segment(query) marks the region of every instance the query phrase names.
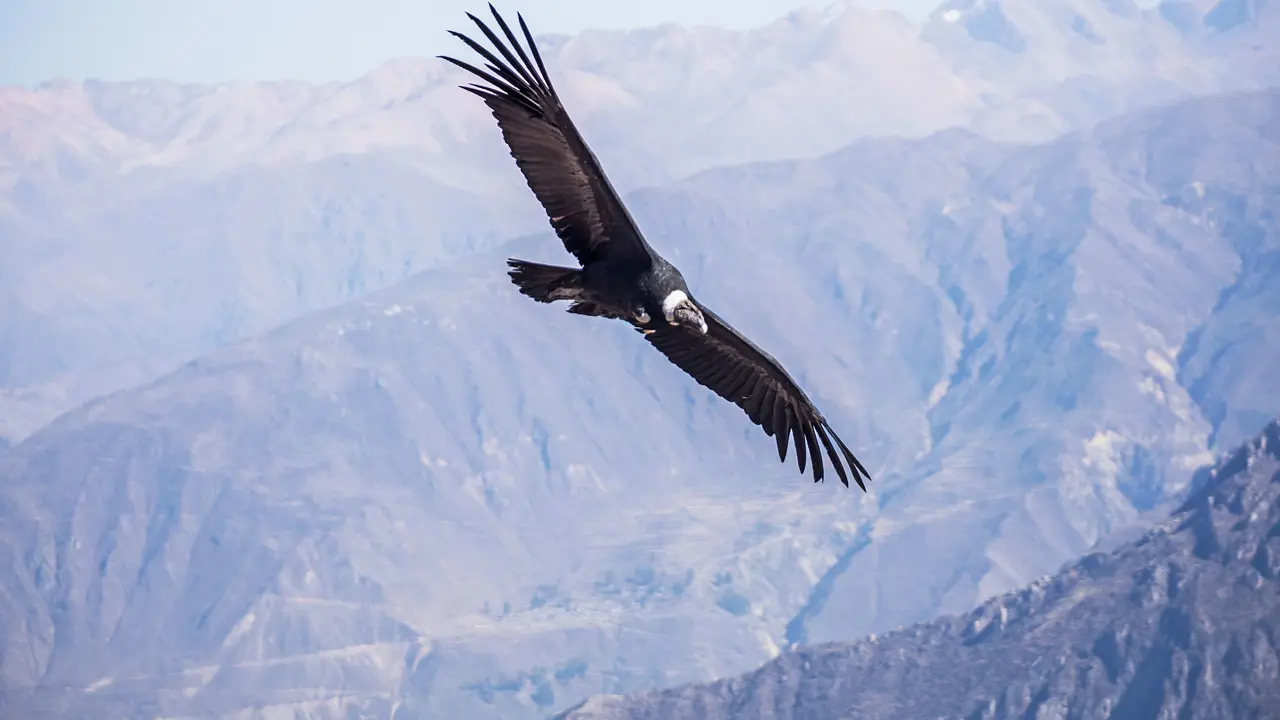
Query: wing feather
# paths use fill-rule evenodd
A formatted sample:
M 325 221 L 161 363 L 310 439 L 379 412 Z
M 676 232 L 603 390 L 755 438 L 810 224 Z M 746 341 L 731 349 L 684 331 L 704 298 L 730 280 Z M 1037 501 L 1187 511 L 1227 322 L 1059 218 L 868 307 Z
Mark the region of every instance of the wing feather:
M 765 430 L 766 434 L 770 436 L 774 436 L 774 410 L 776 403 L 777 393 L 769 393 L 764 398 L 761 409 L 761 416 L 768 419 L 772 422 L 766 423 L 763 422 L 759 423 Z
M 802 434 L 801 421 L 797 415 L 796 422 L 792 426 L 792 438 L 796 451 L 799 470 L 803 474 L 805 470 L 807 459 L 806 443 Z
M 774 417 L 774 421 L 775 439 L 778 447 L 779 461 L 785 463 L 788 450 L 788 445 L 787 441 L 790 433 L 790 416 L 785 401 L 780 400 L 775 402 Z
M 449 31 L 486 61 L 484 69 L 445 55 L 441 58 L 487 82 L 460 86 L 481 98 L 490 109 L 516 163 L 566 249 L 583 265 L 608 257 L 624 257 L 641 268 L 653 262 L 653 253 L 589 147 L 574 125 L 552 85 L 541 55 L 522 16 L 517 18 L 530 53 L 526 53 L 509 25 L 490 3 L 489 8 L 507 42 L 476 16 L 467 14 L 498 53 L 459 32 Z
M 811 460 L 814 482 L 822 481 L 825 474 L 823 451 L 843 484 L 848 486 L 850 475 L 863 490 L 871 476 L 834 432 L 823 416 L 779 363 L 739 333 L 708 308 L 699 303 L 709 330 L 704 336 L 681 327 L 666 326 L 645 334 L 646 339 L 672 362 L 701 384 L 742 409 L 753 423 L 761 426 L 766 434 L 775 437 L 780 461 L 785 463 L 789 445 L 795 445 L 797 466 L 802 474 Z

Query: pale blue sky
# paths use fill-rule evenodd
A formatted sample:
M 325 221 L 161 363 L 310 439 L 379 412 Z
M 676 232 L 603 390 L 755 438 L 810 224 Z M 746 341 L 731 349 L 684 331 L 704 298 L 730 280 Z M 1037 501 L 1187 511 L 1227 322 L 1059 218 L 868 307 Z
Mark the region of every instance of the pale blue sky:
M 274 79 L 341 80 L 360 76 L 388 58 L 410 55 L 431 55 L 458 48 L 444 30 L 471 27 L 463 12 L 487 13 L 486 0 L 0 0 L 0 83 L 29 85 L 57 77 L 119 80 L 141 77 L 162 77 L 185 81 L 204 81 Z M 534 32 L 576 32 L 588 27 L 629 28 L 671 21 L 742 28 L 761 25 L 801 6 L 827 7 L 826 0 L 504 0 L 494 3 L 506 17 L 522 11 Z M 862 0 L 866 7 L 894 7 L 914 18 L 924 18 L 941 0 Z

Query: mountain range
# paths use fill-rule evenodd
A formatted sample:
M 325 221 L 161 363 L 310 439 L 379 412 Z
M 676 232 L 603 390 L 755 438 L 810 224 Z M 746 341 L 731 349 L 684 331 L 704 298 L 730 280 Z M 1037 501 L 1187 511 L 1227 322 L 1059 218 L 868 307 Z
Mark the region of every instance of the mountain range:
M 160 80 L 113 82 L 56 80 L 34 88 L 0 87 L 0 438 L 15 443 L 60 413 L 94 396 L 149 380 L 202 353 L 395 283 L 408 275 L 546 227 L 482 106 L 454 86 L 464 78 L 441 61 L 401 57 L 352 82 L 317 84 L 286 81 L 192 86 Z M 566 102 L 616 184 L 625 190 L 658 186 L 716 166 L 823 155 L 867 136 L 921 137 L 958 126 L 998 141 L 1041 142 L 1121 113 L 1205 93 L 1261 89 L 1278 81 L 1269 38 L 1280 31 L 1274 4 L 1249 0 L 1174 2 L 1143 11 L 1127 0 L 970 0 L 945 4 L 918 26 L 893 12 L 865 10 L 852 3 L 800 10 L 758 29 L 739 31 L 676 26 L 543 37 L 540 43 Z
M 653 245 L 680 266 L 699 297 L 786 365 L 874 475 L 867 495 L 799 477 L 739 411 L 696 385 L 623 325 L 569 315 L 518 296 L 505 275 L 505 257 L 566 260 L 487 118 L 439 64 L 401 59 L 354 83 L 197 86 L 82 82 L 0 90 L 0 552 L 0 712 L 28 717 L 546 717 L 595 696 L 706 682 L 751 670 L 793 647 L 866 637 L 971 608 L 1144 530 L 1186 501 L 1196 471 L 1252 436 L 1280 410 L 1272 360 L 1280 355 L 1280 98 L 1267 59 L 1277 11 L 1266 1 L 1175 2 L 1144 12 L 1121 0 L 992 0 L 942 5 L 923 26 L 849 6 L 799 12 L 751 32 L 670 27 L 540 39 L 566 101 Z
M 699 297 L 788 365 L 877 478 L 866 495 L 808 482 L 777 464 L 772 445 L 733 408 L 694 384 L 623 325 L 573 316 L 519 297 L 503 273 L 506 255 L 551 260 L 560 253 L 550 233 L 509 242 L 205 355 L 154 381 L 83 404 L 0 455 L 0 678 L 6 694 L 65 718 L 106 714 L 225 715 L 540 717 L 590 696 L 707 680 L 751 669 L 791 645 L 851 639 L 956 611 L 1023 584 L 1181 501 L 1195 469 L 1248 436 L 1280 401 L 1267 379 L 1277 348 L 1276 168 L 1280 168 L 1280 90 L 1215 96 L 1131 114 L 1042 145 L 1014 147 L 956 129 L 918 140 L 867 139 L 819 159 L 765 162 L 705 172 L 675 185 L 631 193 L 628 201 L 656 247 L 681 266 Z
M 1138 539 L 1109 553 L 1094 552 L 1031 585 L 989 600 L 971 611 L 852 643 L 835 643 L 786 653 L 749 674 L 701 686 L 685 687 L 626 698 L 594 698 L 556 718 L 560 720 L 756 720 L 821 720 L 840 717 L 879 718 L 960 717 L 987 720 L 1049 716 L 1067 718 L 1268 718 L 1280 705 L 1280 422 L 1272 422 L 1256 437 L 1206 470 L 1201 487 L 1173 516 Z

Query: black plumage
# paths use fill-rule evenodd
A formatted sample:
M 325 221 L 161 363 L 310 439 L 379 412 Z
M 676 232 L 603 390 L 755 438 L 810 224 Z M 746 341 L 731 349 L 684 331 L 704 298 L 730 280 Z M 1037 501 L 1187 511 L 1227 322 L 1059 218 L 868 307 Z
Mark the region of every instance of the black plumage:
M 815 482 L 824 479 L 823 449 L 843 484 L 849 486 L 849 473 L 862 489 L 871 476 L 779 363 L 693 297 L 680 272 L 649 245 L 558 98 L 524 17 L 516 16 L 528 48 L 528 54 L 494 6 L 488 6 L 509 47 L 480 18 L 467 14 L 497 50 L 498 55 L 461 33 L 451 32 L 487 61 L 483 69 L 447 56 L 441 58 L 477 76 L 486 83 L 461 86 L 482 98 L 491 111 L 518 166 L 568 252 L 573 254 L 582 268 L 557 267 L 515 259 L 508 260 L 511 278 L 523 294 L 541 302 L 571 301 L 570 312 L 625 320 L 637 328 L 654 347 L 699 383 L 743 409 L 750 419 L 776 440 L 780 460 L 785 462 L 790 442 L 795 444 L 797 464 L 803 474 L 810 458 Z

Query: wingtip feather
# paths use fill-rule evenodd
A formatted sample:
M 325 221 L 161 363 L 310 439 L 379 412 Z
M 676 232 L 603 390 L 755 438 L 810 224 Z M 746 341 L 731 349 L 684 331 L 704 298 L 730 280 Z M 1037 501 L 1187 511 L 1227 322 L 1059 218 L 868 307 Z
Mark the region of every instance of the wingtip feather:
M 815 429 L 821 440 L 830 460 L 836 471 L 838 477 L 844 486 L 848 488 L 849 484 L 847 472 L 828 435 L 826 424 L 825 422 L 820 422 L 815 424 Z
M 805 444 L 801 434 L 801 424 L 798 422 L 792 425 L 792 435 L 796 451 L 796 456 L 799 473 L 804 475 L 806 468 L 806 462 L 807 456 Z
M 869 482 L 873 481 L 871 475 L 833 429 L 828 424 L 827 428 L 844 455 L 850 466 L 853 472 L 855 481 L 862 490 L 866 493 L 866 486 L 864 481 Z
M 824 465 L 818 445 L 818 441 L 811 423 L 805 429 L 805 435 L 809 449 L 815 482 L 819 482 L 823 480 L 825 476 L 825 470 Z

